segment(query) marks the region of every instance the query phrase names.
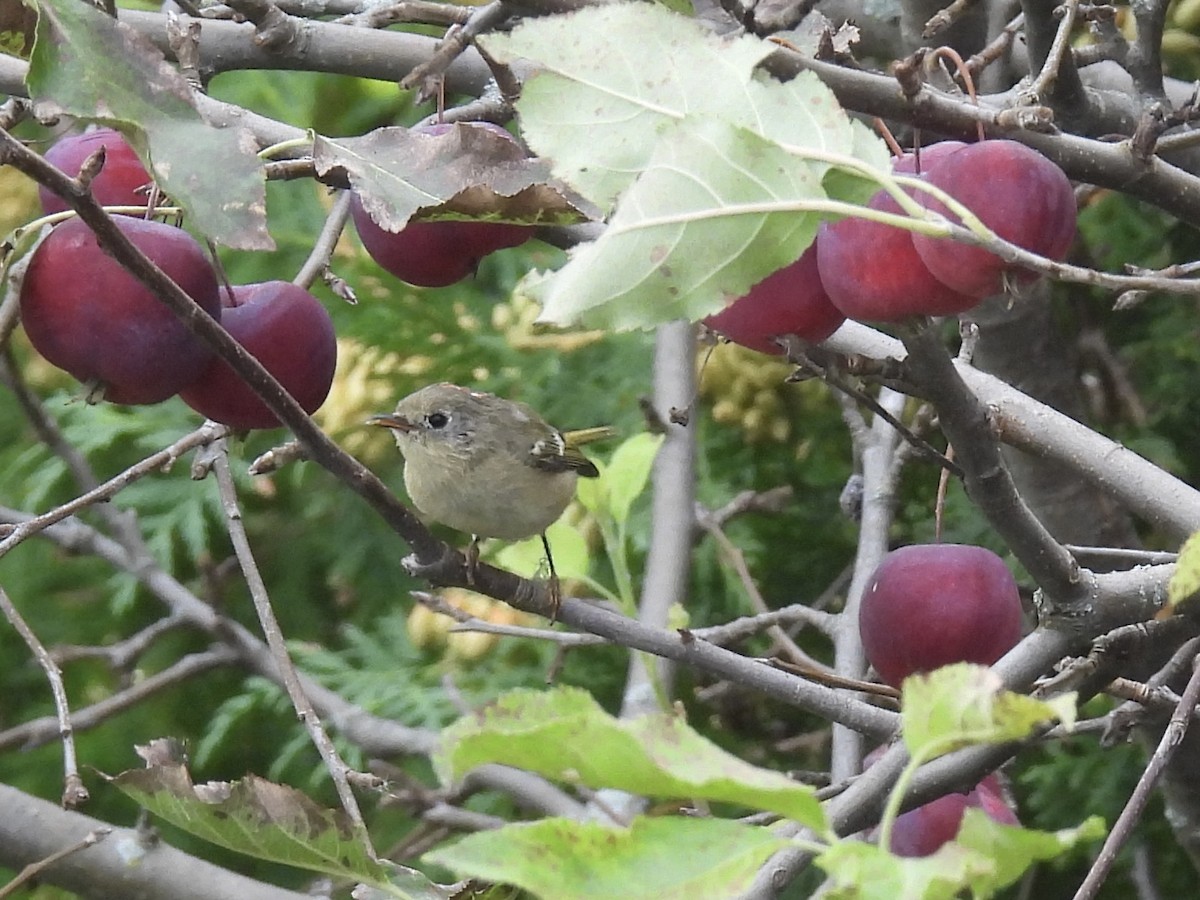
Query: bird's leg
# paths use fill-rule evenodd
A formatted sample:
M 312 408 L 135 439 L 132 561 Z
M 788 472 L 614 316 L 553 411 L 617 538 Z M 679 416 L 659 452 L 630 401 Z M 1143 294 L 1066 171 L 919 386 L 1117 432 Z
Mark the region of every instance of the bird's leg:
M 473 535 L 465 554 L 466 560 L 466 572 L 467 584 L 474 586 L 475 580 L 479 558 L 479 543 L 480 539 L 478 535 Z
M 550 619 L 551 624 L 555 624 L 561 605 L 561 586 L 555 568 L 550 548 L 546 534 L 542 533 L 541 538 L 550 572 L 548 583 L 552 608 Z

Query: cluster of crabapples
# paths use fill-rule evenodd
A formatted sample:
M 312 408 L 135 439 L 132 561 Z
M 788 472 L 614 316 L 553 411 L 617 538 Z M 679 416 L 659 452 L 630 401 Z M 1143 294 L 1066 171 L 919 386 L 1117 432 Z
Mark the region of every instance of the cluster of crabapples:
M 1002 292 L 1007 278 L 1018 282 L 1032 276 L 985 249 L 946 238 L 932 237 L 864 218 L 849 217 L 821 225 L 815 241 L 797 261 L 759 282 L 746 294 L 704 322 L 727 339 L 765 353 L 780 353 L 775 337 L 790 333 L 815 343 L 828 337 L 847 319 L 887 323 L 918 315 L 940 316 L 965 312 L 989 296 Z M 1009 140 L 986 140 L 971 145 L 947 140 L 893 160 L 893 173 L 919 177 L 961 203 L 998 237 L 1049 259 L 1062 260 L 1075 238 L 1076 205 L 1072 186 L 1062 171 L 1038 152 Z M 891 195 L 881 189 L 866 204 L 872 211 L 899 214 L 902 208 Z M 923 191 L 907 191 L 921 205 L 955 220 L 944 205 Z
M 101 248 L 95 234 L 81 219 L 73 218 L 58 224 L 33 252 L 24 276 L 20 300 L 22 318 L 29 341 L 44 357 L 88 386 L 90 397 L 122 404 L 153 404 L 177 395 L 202 415 L 237 429 L 273 428 L 281 424 L 262 400 L 146 287 Z M 337 351 L 333 326 L 326 309 L 309 292 L 288 282 L 276 281 L 220 288 L 212 263 L 198 242 L 183 229 L 150 219 L 121 215 L 113 217 L 116 227 L 279 381 L 305 410 L 312 413 L 325 400 L 333 379 Z M 68 175 L 77 176 L 84 162 L 103 146 L 105 163 L 90 185 L 94 196 L 103 205 L 147 208 L 150 178 L 132 148 L 117 131 L 99 129 L 58 141 L 45 157 Z M 59 197 L 43 189 L 41 200 L 48 215 L 67 208 Z
M 32 254 L 23 282 L 20 308 L 30 342 L 46 359 L 89 386 L 89 397 L 124 404 L 153 404 L 176 395 L 204 416 L 238 429 L 278 427 L 278 419 L 232 369 L 195 336 L 150 291 L 102 250 L 92 230 L 79 219 L 69 219 L 55 228 Z M 333 379 L 337 350 L 333 325 L 325 308 L 306 290 L 282 280 L 220 289 L 213 267 L 198 242 L 184 230 L 157 221 L 125 215 L 114 218 L 117 228 L 268 370 L 307 412 L 314 412 L 327 398 Z M 357 195 L 353 196 L 352 215 L 363 246 L 381 268 L 414 285 L 438 288 L 471 276 L 483 255 L 526 242 L 534 234 L 533 226 L 471 221 L 412 222 L 398 232 L 387 232 L 371 219 Z M 147 208 L 152 181 L 133 149 L 118 131 L 102 128 L 64 138 L 47 151 L 46 159 L 70 176 L 77 176 L 86 160 L 103 147 L 104 165 L 89 186 L 96 200 L 106 206 Z M 63 199 L 43 187 L 39 195 L 47 215 L 68 209 Z M 437 124 L 422 131 L 437 135 L 454 126 Z M 494 125 L 479 124 L 512 141 L 510 134 Z
M 1022 608 L 1017 584 L 1001 558 L 983 547 L 953 544 L 928 544 L 903 547 L 888 554 L 872 575 L 860 605 L 859 626 L 866 657 L 883 681 L 898 688 L 905 678 L 961 661 L 990 666 L 1019 642 L 1022 629 Z M 967 807 L 979 807 L 992 819 L 1003 824 L 1018 824 L 997 775 L 993 772 L 967 793 L 950 793 L 901 815 L 894 824 L 890 849 L 901 856 L 927 856 L 955 837 Z

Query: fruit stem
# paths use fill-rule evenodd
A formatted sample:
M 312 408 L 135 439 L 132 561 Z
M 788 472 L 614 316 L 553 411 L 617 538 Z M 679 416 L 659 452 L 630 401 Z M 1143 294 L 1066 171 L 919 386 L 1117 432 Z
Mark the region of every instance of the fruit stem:
M 311 153 L 314 140 L 311 130 L 305 137 L 289 139 L 269 146 L 261 150 L 257 155 L 262 160 L 270 160 L 277 154 L 299 148 L 303 148 Z
M 985 241 L 1000 240 L 970 210 L 944 191 L 919 178 L 892 175 L 853 157 L 795 145 L 780 144 L 784 150 L 798 157 L 828 164 L 876 183 L 915 221 L 931 221 L 931 216 L 944 220 L 917 202 L 901 188 L 905 186 L 928 193 L 941 202 L 961 220 L 963 226 Z M 920 229 L 894 221 L 887 221 L 858 213 L 850 213 L 861 218 L 867 218 L 915 231 Z M 949 232 L 938 231 L 930 232 L 920 231 L 933 236 L 952 236 Z

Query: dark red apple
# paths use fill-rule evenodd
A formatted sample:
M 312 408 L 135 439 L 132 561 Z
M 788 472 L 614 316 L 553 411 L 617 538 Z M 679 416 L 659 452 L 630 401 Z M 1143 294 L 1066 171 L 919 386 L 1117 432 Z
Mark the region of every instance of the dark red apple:
M 994 821 L 1007 825 L 1020 825 L 1017 816 L 1004 800 L 994 773 L 968 793 L 950 793 L 902 814 L 894 822 L 889 849 L 897 855 L 904 857 L 921 857 L 931 855 L 957 836 L 966 808 L 979 808 Z
M 950 793 L 898 816 L 893 826 L 890 844 L 891 851 L 900 856 L 913 857 L 930 855 L 957 836 L 965 810 L 976 806 L 996 822 L 1007 825 L 1020 825 L 1014 809 L 1010 805 L 999 775 L 994 772 L 986 775 L 977 786 L 967 793 Z M 868 753 L 863 762 L 864 771 L 876 762 L 890 747 L 883 745 Z
M 957 662 L 969 662 L 989 666 L 1020 641 L 1023 612 L 1016 582 L 1002 560 L 988 549 L 947 543 L 906 546 L 888 554 L 873 574 L 860 604 L 859 627 L 867 659 L 885 682 L 898 687 L 907 676 Z
M 822 286 L 817 267 L 817 247 L 813 245 L 794 263 L 775 272 L 752 287 L 746 295 L 736 300 L 720 312 L 706 318 L 703 324 L 735 343 L 763 353 L 779 355 L 784 351 L 773 339 L 781 335 L 793 334 L 815 343 L 829 337 L 846 319 L 830 302 Z
M 352 201 L 351 213 L 359 237 L 368 253 L 380 267 L 404 281 L 417 286 L 440 287 L 455 283 L 473 274 L 482 258 L 495 251 L 523 244 L 532 237 L 535 229 L 531 226 L 510 223 L 463 221 L 410 221 L 398 232 L 386 231 L 375 222 L 364 207 L 359 196 L 355 194 Z M 443 134 L 456 127 L 471 127 L 489 130 L 515 145 L 515 141 L 507 131 L 491 123 L 472 123 L 464 125 L 441 123 L 418 130 L 429 135 Z
M 149 404 L 168 399 L 197 377 L 212 359 L 212 351 L 191 333 L 165 304 L 100 248 L 93 232 L 81 219 L 70 219 L 57 226 L 35 250 L 23 279 L 20 301 L 22 318 L 30 342 L 50 362 L 98 389 L 89 395 L 124 404 Z M 210 260 L 196 240 L 180 229 L 156 222 L 122 216 L 113 219 L 118 228 L 209 314 L 219 318 L 221 313 L 217 284 Z
M 147 206 L 148 194 L 144 189 L 152 180 L 134 151 L 120 132 L 107 128 L 99 128 L 80 134 L 70 135 L 60 140 L 45 153 L 46 160 L 68 175 L 76 177 L 86 159 L 103 146 L 106 152 L 104 165 L 90 185 L 92 194 L 99 203 L 106 206 Z M 65 211 L 70 208 L 61 198 L 43 186 L 38 189 L 43 210 L 48 214 Z
M 337 347 L 332 321 L 322 304 L 306 290 L 283 280 L 233 287 L 232 304 L 224 308 L 221 322 L 231 336 L 252 354 L 281 384 L 306 412 L 312 413 L 325 401 L 332 383 L 336 363 Z M 279 419 L 225 361 L 216 357 L 193 383 L 181 390 L 179 395 L 189 406 L 206 417 L 241 430 L 279 427 Z
M 903 229 L 859 218 L 848 217 L 822 226 L 818 239 L 818 261 L 821 280 L 833 305 L 849 318 L 865 321 L 894 321 L 915 315 L 946 315 L 963 312 L 979 302 L 948 287 L 933 276 L 916 252 L 912 233 Z M 920 176 L 925 177 L 950 155 L 966 145 L 959 142 L 943 142 L 920 149 Z M 881 189 L 867 204 L 869 209 L 900 214 L 902 210 L 892 197 Z M 913 152 L 893 160 L 893 171 L 898 174 L 917 174 L 918 156 Z
M 964 147 L 933 166 L 927 177 L 931 184 L 941 188 L 972 211 L 989 228 L 1003 239 L 1053 260 L 1062 260 L 1075 238 L 1077 209 L 1073 189 L 1065 174 L 1040 153 L 1020 143 L 1006 140 L 988 140 Z M 931 273 L 950 288 L 980 299 L 1003 291 L 1005 272 L 1012 272 L 1025 281 L 1035 277 L 1029 271 L 1010 266 L 991 252 L 955 241 L 917 235 L 913 239 L 914 247 Z M 955 220 L 942 204 L 926 196 L 921 202 Z

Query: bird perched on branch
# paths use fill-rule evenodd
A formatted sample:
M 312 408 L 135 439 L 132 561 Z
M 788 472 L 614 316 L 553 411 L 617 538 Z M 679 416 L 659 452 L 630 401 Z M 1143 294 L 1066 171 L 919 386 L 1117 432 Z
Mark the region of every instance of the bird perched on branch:
M 392 413 L 372 416 L 367 423 L 390 429 L 405 460 L 404 481 L 410 498 L 420 512 L 432 520 L 473 536 L 467 552 L 468 577 L 472 578 L 478 558 L 478 541 L 482 536 L 514 541 L 540 534 L 549 566 L 553 620 L 561 602 L 560 588 L 545 530 L 561 515 L 574 496 L 577 477 L 598 477 L 598 468 L 579 451 L 582 445 L 611 436 L 611 428 L 601 427 L 563 433 L 547 424 L 527 405 L 445 382 L 426 386 L 400 400 Z

